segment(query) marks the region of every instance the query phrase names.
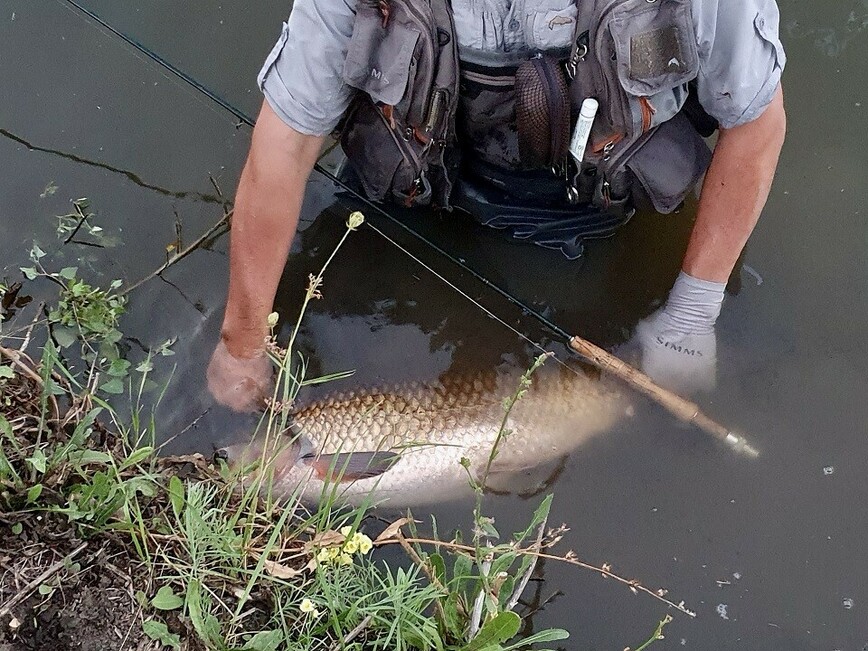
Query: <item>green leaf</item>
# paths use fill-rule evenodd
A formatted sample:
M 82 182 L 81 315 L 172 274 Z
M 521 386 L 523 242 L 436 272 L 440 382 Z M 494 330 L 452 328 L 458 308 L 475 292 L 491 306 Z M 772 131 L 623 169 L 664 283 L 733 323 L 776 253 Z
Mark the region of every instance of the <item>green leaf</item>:
M 243 647 L 243 651 L 276 651 L 284 641 L 283 631 L 279 630 L 271 630 L 269 631 L 262 631 L 254 635 Z
M 5 366 L 0 366 L 0 378 L 5 379 L 10 379 L 15 377 L 15 373 L 12 367 L 4 365 Z
M 20 535 L 23 531 L 23 526 L 21 522 L 16 522 L 11 526 L 11 530 L 14 535 Z
M 436 553 L 429 555 L 428 560 L 433 570 L 434 575 L 441 584 L 445 583 L 445 563 L 442 555 Z
M 220 637 L 220 625 L 215 616 L 208 611 L 210 604 L 205 595 L 203 595 L 199 581 L 194 579 L 187 584 L 186 600 L 187 610 L 194 628 L 201 638 L 208 644 L 215 646 Z
M 120 470 L 122 471 L 126 469 L 137 465 L 146 459 L 154 455 L 155 449 L 150 446 L 144 446 L 133 451 L 121 465 Z
M 41 448 L 37 448 L 32 457 L 27 458 L 26 460 L 35 470 L 41 474 L 45 473 L 47 465 L 47 461 L 44 453 Z
M 489 537 L 498 538 L 500 537 L 500 535 L 495 527 L 491 518 L 482 517 L 478 523 L 479 527 L 484 534 Z
M 62 326 L 58 326 L 53 329 L 54 337 L 59 347 L 62 349 L 66 348 L 73 344 L 77 339 L 77 331 L 73 328 Z
M 113 395 L 118 395 L 123 393 L 124 389 L 123 379 L 116 377 L 100 386 L 100 389 L 106 393 Z
M 521 619 L 516 613 L 509 611 L 500 613 L 486 623 L 472 640 L 468 644 L 463 647 L 462 651 L 480 651 L 494 645 L 507 641 L 516 635 L 520 629 L 521 625 Z
M 514 576 L 510 575 L 506 577 L 501 586 L 498 595 L 498 603 L 501 608 L 505 607 L 509 601 L 514 591 L 516 579 Z
M 467 555 L 462 553 L 458 553 L 455 558 L 453 569 L 453 580 L 457 580 L 459 581 L 466 580 L 471 577 L 471 571 L 473 563 L 472 559 Z
M 176 475 L 173 475 L 169 482 L 168 490 L 171 503 L 175 516 L 179 518 L 183 509 L 185 498 L 185 491 L 183 483 Z
M 120 358 L 112 360 L 108 370 L 108 374 L 114 377 L 123 377 L 127 376 L 131 365 L 129 361 Z
M 170 633 L 165 623 L 155 620 L 148 620 L 142 623 L 143 631 L 147 637 L 177 651 L 181 648 L 179 635 Z
M 521 543 L 530 535 L 535 535 L 538 528 L 548 517 L 553 498 L 553 494 L 548 494 L 537 508 L 534 513 L 531 521 L 527 528 L 522 532 L 514 534 L 514 539 L 517 543 Z
M 100 465 L 107 465 L 112 461 L 112 457 L 108 453 L 92 450 L 83 450 L 79 451 L 74 451 L 69 454 L 69 459 L 71 463 L 77 466 L 83 466 L 95 464 Z
M 508 572 L 516 559 L 517 553 L 513 551 L 509 551 L 502 554 L 498 555 L 492 563 L 488 574 L 492 577 L 498 576 L 502 572 Z
M 30 258 L 35 261 L 45 256 L 46 254 L 41 248 L 38 244 L 34 243 L 34 244 L 30 252 Z
M 38 591 L 41 596 L 46 596 L 50 594 L 55 590 L 55 586 L 45 583 L 44 583 L 39 586 Z
M 447 598 L 443 603 L 444 616 L 446 629 L 449 637 L 453 639 L 462 639 L 465 628 L 465 619 L 459 614 L 458 607 L 458 594 L 451 591 Z
M 42 492 L 43 488 L 43 484 L 36 484 L 30 488 L 27 492 L 26 498 L 28 503 L 34 503 L 38 499 Z
M 46 186 L 43 191 L 39 196 L 42 199 L 54 195 L 59 188 L 54 182 L 55 181 L 50 181 Z
M 151 601 L 152 606 L 160 610 L 172 610 L 182 607 L 184 602 L 183 599 L 175 594 L 170 586 L 162 586 Z
M 155 485 L 153 481 L 146 477 L 141 476 L 137 477 L 133 477 L 124 482 L 126 489 L 125 494 L 130 497 L 134 496 L 136 492 L 140 493 L 146 497 L 154 497 L 157 493 Z
M 68 280 L 72 280 L 76 277 L 77 271 L 77 267 L 65 267 L 59 271 L 59 276 L 63 278 Z
M 26 279 L 30 280 L 34 280 L 38 275 L 37 270 L 33 267 L 21 267 L 20 270 L 24 275 Z
M 563 629 L 546 629 L 521 640 L 517 643 L 504 648 L 504 651 L 513 651 L 527 646 L 533 644 L 538 644 L 561 640 L 569 638 L 569 632 Z

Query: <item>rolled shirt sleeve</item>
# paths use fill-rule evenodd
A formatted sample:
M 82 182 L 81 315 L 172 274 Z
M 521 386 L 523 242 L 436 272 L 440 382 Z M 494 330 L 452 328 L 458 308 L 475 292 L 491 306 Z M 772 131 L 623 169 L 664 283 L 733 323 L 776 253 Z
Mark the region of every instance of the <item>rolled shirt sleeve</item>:
M 343 81 L 342 72 L 353 30 L 356 0 L 295 0 L 288 22 L 284 23 L 280 37 L 265 61 L 256 81 L 272 109 L 291 128 L 308 135 L 326 135 L 334 129 L 348 107 L 354 91 Z
M 704 109 L 719 121 L 721 128 L 731 128 L 751 121 L 759 117 L 772 100 L 786 62 L 786 56 L 778 34 L 780 15 L 775 0 L 698 0 L 692 5 L 699 49 L 700 68 L 697 80 L 698 98 Z

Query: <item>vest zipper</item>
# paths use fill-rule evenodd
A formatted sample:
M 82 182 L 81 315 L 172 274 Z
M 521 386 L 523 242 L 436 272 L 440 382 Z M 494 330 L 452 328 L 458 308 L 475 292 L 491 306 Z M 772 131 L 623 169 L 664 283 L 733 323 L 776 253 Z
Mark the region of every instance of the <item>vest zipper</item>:
M 641 96 L 639 99 L 642 115 L 642 133 L 647 132 L 651 126 L 652 117 L 656 110 L 650 102 L 647 96 Z
M 563 119 L 563 115 L 553 115 L 554 107 L 554 90 L 556 87 L 556 82 L 553 78 L 551 69 L 545 63 L 541 55 L 536 55 L 533 60 L 533 64 L 537 71 L 541 71 L 542 75 L 545 80 L 545 86 L 544 90 L 550 114 L 549 120 L 550 142 L 549 163 L 553 165 L 558 162 L 555 157 L 563 147 L 559 134 L 551 126 L 555 124 L 561 124 Z

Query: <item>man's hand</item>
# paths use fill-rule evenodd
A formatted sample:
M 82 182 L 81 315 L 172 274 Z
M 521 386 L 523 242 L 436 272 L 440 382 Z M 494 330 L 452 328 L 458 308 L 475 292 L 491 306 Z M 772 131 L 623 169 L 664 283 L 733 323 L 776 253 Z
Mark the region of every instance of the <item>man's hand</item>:
M 665 387 L 678 392 L 708 391 L 714 389 L 716 382 L 716 339 L 714 325 L 720 311 L 724 293 L 725 284 L 696 279 L 682 272 L 676 281 L 665 306 L 637 325 L 635 339 L 641 350 L 641 365 L 644 372 Z
M 212 356 L 207 371 L 208 390 L 218 403 L 237 412 L 253 412 L 261 410 L 265 407 L 265 399 L 271 395 L 273 387 L 273 369 L 270 361 L 264 352 L 250 358 L 233 357 L 221 338 Z

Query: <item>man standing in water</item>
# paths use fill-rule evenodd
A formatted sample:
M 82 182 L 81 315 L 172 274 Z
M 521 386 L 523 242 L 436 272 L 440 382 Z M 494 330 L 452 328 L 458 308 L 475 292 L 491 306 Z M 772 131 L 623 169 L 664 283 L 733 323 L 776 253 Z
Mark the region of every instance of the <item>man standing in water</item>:
M 492 176 L 545 165 L 529 165 L 516 116 L 526 110 L 512 91 L 523 63 L 535 59 L 557 62 L 541 78 L 569 67 L 599 55 L 595 79 L 614 77 L 627 92 L 621 100 L 602 101 L 595 125 L 619 125 L 618 101 L 628 125 L 600 145 L 599 167 L 621 140 L 640 142 L 667 124 L 680 125 L 669 135 L 677 140 L 693 123 L 677 119 L 689 99 L 720 131 L 702 186 L 696 219 L 679 275 L 663 308 L 638 324 L 635 337 L 642 352 L 642 368 L 658 381 L 676 388 L 711 388 L 715 372 L 716 344 L 714 326 L 722 305 L 726 282 L 766 202 L 786 129 L 780 78 L 786 59 L 778 37 L 779 12 L 774 0 L 744 0 L 733 4 L 718 0 L 615 0 L 500 0 L 453 0 L 449 10 L 455 31 L 432 25 L 441 47 L 456 39 L 461 81 L 455 128 L 462 139 L 462 156 Z M 384 83 L 412 87 L 414 71 L 426 61 L 413 55 L 426 32 L 401 25 L 398 5 L 430 5 L 428 0 L 379 1 L 357 0 L 296 0 L 288 23 L 260 73 L 259 84 L 265 96 L 237 193 L 231 233 L 229 290 L 221 337 L 208 369 L 209 390 L 218 402 L 236 411 L 256 411 L 269 391 L 272 367 L 264 353 L 267 319 L 298 221 L 307 179 L 326 140 L 361 93 L 370 96 L 370 105 L 392 122 L 403 100 L 384 91 Z M 654 176 L 668 173 L 654 156 L 650 173 L 638 163 L 631 168 L 654 199 Z M 596 181 L 609 203 L 609 178 Z M 630 114 L 638 116 L 637 135 L 631 135 Z M 380 12 L 367 28 L 361 21 L 373 11 Z M 370 152 L 377 142 L 363 142 L 361 149 Z M 388 188 L 387 199 L 400 195 L 397 188 Z M 593 20 L 594 29 L 583 30 L 583 20 Z M 406 201 L 410 203 L 419 185 L 419 177 Z M 616 11 L 582 9 L 608 5 Z M 664 151 L 663 160 L 681 159 Z M 354 74 L 351 65 L 362 68 L 363 75 Z M 573 100 L 573 125 L 578 116 Z M 551 83 L 545 90 L 551 102 Z

